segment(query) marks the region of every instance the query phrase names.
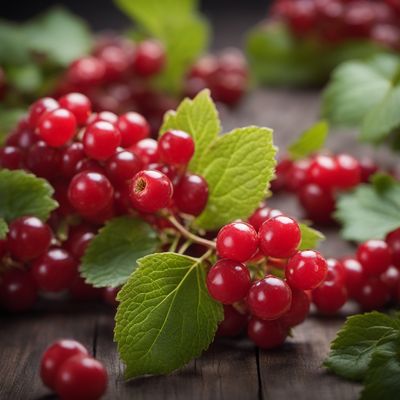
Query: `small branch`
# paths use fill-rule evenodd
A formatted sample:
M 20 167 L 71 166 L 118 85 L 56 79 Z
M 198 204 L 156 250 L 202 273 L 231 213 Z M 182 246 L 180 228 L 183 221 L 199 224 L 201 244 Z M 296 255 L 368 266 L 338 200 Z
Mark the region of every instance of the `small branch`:
M 170 215 L 166 217 L 176 229 L 180 232 L 182 236 L 189 240 L 190 240 L 194 243 L 200 244 L 207 247 L 212 249 L 216 249 L 216 245 L 214 241 L 211 241 L 203 238 L 194 234 L 189 231 L 182 225 L 180 223 L 174 216 Z
M 186 250 L 190 247 L 193 242 L 191 240 L 187 240 L 179 249 L 178 254 L 184 254 Z

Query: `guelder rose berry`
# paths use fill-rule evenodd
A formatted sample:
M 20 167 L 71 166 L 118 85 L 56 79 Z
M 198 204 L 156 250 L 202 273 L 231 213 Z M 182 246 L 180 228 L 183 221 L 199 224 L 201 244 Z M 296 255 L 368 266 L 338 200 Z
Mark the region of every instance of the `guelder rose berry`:
M 250 224 L 243 222 L 233 222 L 233 223 L 226 225 L 219 231 L 216 243 L 218 255 L 222 258 L 226 258 L 242 262 L 249 260 L 256 252 L 258 247 L 258 239 L 256 231 Z
M 162 209 L 168 206 L 171 200 L 173 193 L 173 186 L 169 178 L 164 174 L 158 171 L 150 170 L 144 170 L 139 172 L 138 172 L 130 182 L 129 187 L 129 195 L 134 208 L 142 212 L 153 213 Z
M 218 261 L 210 270 L 207 276 L 207 287 L 210 294 L 214 299 L 225 304 L 232 304 L 243 299 L 247 294 L 251 283 L 250 274 L 246 266 L 239 262 L 227 259 L 223 259 Z

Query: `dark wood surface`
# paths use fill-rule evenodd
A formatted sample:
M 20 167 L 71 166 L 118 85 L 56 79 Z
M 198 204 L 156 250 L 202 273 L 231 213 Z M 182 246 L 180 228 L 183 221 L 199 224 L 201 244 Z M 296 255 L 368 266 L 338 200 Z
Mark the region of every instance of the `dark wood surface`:
M 106 399 L 220 399 L 233 400 L 237 399 L 356 400 L 360 389 L 358 385 L 346 382 L 326 372 L 321 364 L 328 353 L 329 344 L 344 321 L 344 316 L 326 319 L 313 315 L 303 324 L 294 330 L 293 335 L 280 351 L 259 351 L 246 339 L 221 341 L 214 343 L 207 352 L 181 370 L 168 376 L 141 378 L 125 383 L 123 379 L 123 367 L 119 361 L 115 345 L 112 340 L 113 316 L 111 311 L 97 305 L 61 304 L 53 303 L 28 314 L 16 316 L 0 315 L 0 400 L 54 399 L 38 378 L 38 367 L 41 354 L 47 345 L 57 339 L 65 337 L 75 338 L 87 346 L 98 359 L 105 363 L 110 376 Z M 272 127 L 275 131 L 275 142 L 282 147 L 317 119 L 319 111 L 319 100 L 317 92 L 291 92 L 283 90 L 259 90 L 250 95 L 236 111 L 222 110 L 222 118 L 225 131 L 237 126 L 254 124 Z M 322 247 L 322 252 L 328 256 L 342 256 L 352 251 L 351 245 L 340 240 L 335 227 L 325 231 L 327 238 Z M 329 139 L 331 148 L 358 154 L 370 153 L 371 149 L 359 147 L 351 133 L 343 134 L 338 133 Z M 299 216 L 299 210 L 294 199 L 286 196 L 279 196 L 273 200 L 273 204 L 294 215 Z M 380 159 L 390 162 L 384 151 L 377 154 Z

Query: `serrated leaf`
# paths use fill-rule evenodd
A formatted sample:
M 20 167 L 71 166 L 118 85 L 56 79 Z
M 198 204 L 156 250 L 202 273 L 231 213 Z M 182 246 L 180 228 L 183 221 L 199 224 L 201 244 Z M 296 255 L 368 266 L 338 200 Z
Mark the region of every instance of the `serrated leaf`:
M 301 234 L 301 242 L 299 246 L 299 250 L 316 249 L 319 245 L 319 243 L 325 239 L 325 237 L 322 233 L 317 230 L 314 229 L 303 223 L 300 223 L 299 226 L 300 226 Z
M 274 177 L 275 156 L 276 150 L 272 141 L 272 130 L 253 126 L 236 129 L 218 138 L 207 150 L 201 159 L 201 163 L 193 172 L 200 174 L 206 179 L 209 187 L 209 197 L 207 205 L 202 214 L 195 220 L 195 224 L 200 228 L 208 230 L 216 229 L 236 219 L 246 219 L 265 197 L 268 190 L 269 182 Z
M 104 287 L 108 286 L 117 287 L 125 283 L 131 274 L 136 269 L 138 259 L 156 251 L 158 244 L 156 233 L 150 226 L 142 220 L 134 217 L 122 216 L 124 217 L 115 218 L 107 222 L 90 244 L 84 255 L 80 269 L 82 274 L 86 281 L 96 287 Z
M 189 165 L 189 170 L 194 171 L 198 169 L 201 158 L 205 156 L 207 149 L 216 138 L 221 129 L 218 113 L 214 103 L 211 98 L 209 89 L 206 89 L 201 92 L 192 100 L 187 98 L 182 101 L 176 111 L 170 111 L 165 114 L 163 123 L 160 129 L 160 135 L 171 129 L 178 129 L 186 132 L 192 136 L 195 142 L 195 153 Z
M 0 216 L 9 222 L 21 216 L 33 215 L 45 221 L 49 216 L 50 212 L 58 206 L 57 202 L 52 198 L 53 190 L 46 180 L 36 177 L 23 171 L 12 171 L 4 169 L 0 171 Z
M 0 218 L 0 239 L 4 239 L 6 236 L 8 232 L 8 226 L 4 219 L 2 218 Z
M 325 144 L 329 129 L 329 124 L 325 121 L 318 122 L 302 133 L 298 139 L 288 147 L 288 152 L 291 159 L 295 160 L 307 157 L 322 149 Z
M 385 180 L 385 184 L 380 184 L 381 180 L 377 180 L 374 185 L 360 185 L 351 193 L 341 195 L 337 202 L 337 209 L 335 216 L 342 224 L 341 234 L 346 239 L 362 242 L 371 238 L 380 239 L 384 239 L 387 234 L 400 226 L 400 183 L 392 181 Z
M 383 400 L 392 400 L 398 398 L 400 391 L 400 382 L 399 378 L 400 374 L 400 335 L 398 334 L 395 339 L 382 349 L 376 350 L 373 355 L 366 375 L 365 386 L 361 394 L 360 400 L 374 400 L 378 399 Z
M 373 312 L 360 315 L 356 315 L 348 318 L 344 326 L 339 332 L 331 345 L 331 350 L 329 356 L 325 362 L 325 366 L 337 374 L 346 378 L 354 380 L 362 380 L 365 376 L 375 351 L 384 349 L 391 345 L 391 342 L 399 335 L 400 325 L 400 320 L 397 318 L 392 318 L 384 314 L 377 312 Z
M 47 55 L 52 61 L 65 66 L 81 56 L 86 54 L 90 51 L 91 43 L 91 35 L 87 25 L 84 21 L 71 13 L 62 7 L 56 6 L 30 21 L 24 26 L 22 31 L 25 37 L 27 46 L 32 50 Z
M 138 260 L 139 267 L 124 286 L 118 295 L 119 305 L 116 316 L 115 334 L 114 338 L 117 343 L 120 356 L 126 365 L 125 377 L 130 378 L 147 374 L 164 374 L 169 373 L 183 366 L 193 358 L 197 357 L 207 348 L 214 338 L 218 323 L 223 317 L 222 305 L 211 299 L 205 285 L 205 272 L 204 265 L 197 259 L 172 253 L 161 253 L 151 255 Z
M 168 0 L 164 1 L 152 0 L 115 0 L 116 5 L 125 13 L 129 16 L 147 33 L 163 42 L 166 48 L 167 58 L 167 63 L 165 68 L 157 79 L 159 86 L 165 90 L 175 93 L 180 91 L 183 82 L 182 78 L 190 64 L 206 49 L 209 35 L 209 27 L 205 20 L 201 18 L 197 12 L 198 4 L 197 0 Z

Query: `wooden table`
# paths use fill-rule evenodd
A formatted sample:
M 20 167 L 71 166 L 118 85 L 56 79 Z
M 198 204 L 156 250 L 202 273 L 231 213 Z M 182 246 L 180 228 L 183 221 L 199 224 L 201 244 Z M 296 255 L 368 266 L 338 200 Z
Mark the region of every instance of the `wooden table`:
M 314 400 L 350 400 L 357 399 L 360 389 L 359 385 L 346 382 L 326 372 L 321 365 L 328 352 L 329 344 L 344 321 L 344 316 L 323 318 L 313 315 L 302 325 L 294 329 L 293 336 L 281 350 L 268 352 L 257 350 L 247 339 L 218 341 L 200 358 L 193 361 L 180 371 L 168 376 L 141 378 L 125 383 L 122 376 L 123 367 L 119 361 L 115 345 L 112 340 L 113 320 L 112 312 L 98 305 L 60 304 L 52 302 L 29 314 L 17 316 L 0 315 L 0 399 L 8 400 L 47 399 L 53 398 L 42 384 L 38 376 L 38 367 L 41 354 L 47 345 L 58 338 L 70 337 L 80 341 L 89 348 L 98 359 L 105 363 L 110 376 L 106 399 L 214 399 L 239 400 L 243 399 Z M 283 147 L 318 118 L 319 98 L 316 92 L 291 92 L 283 90 L 259 90 L 249 95 L 238 110 L 222 112 L 224 130 L 251 124 L 269 126 L 275 128 L 275 143 Z M 341 240 L 335 228 L 323 231 L 328 236 L 321 248 L 325 256 L 341 256 L 354 250 L 351 246 Z M 329 147 L 335 150 L 341 149 L 356 154 L 370 153 L 371 149 L 359 146 L 352 135 L 335 134 L 329 138 Z M 286 196 L 279 196 L 270 203 L 293 215 L 299 216 L 299 210 L 294 199 Z M 384 161 L 389 159 L 383 149 L 376 156 Z

